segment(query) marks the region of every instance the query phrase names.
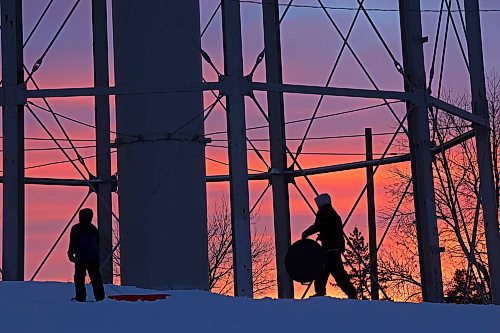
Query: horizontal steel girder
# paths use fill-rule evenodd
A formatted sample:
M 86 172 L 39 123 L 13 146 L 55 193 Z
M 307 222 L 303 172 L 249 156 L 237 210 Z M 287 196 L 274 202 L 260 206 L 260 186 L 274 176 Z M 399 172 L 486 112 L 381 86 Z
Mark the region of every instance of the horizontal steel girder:
M 297 170 L 284 171 L 285 174 L 292 178 L 299 177 L 306 175 L 314 175 L 337 172 L 365 168 L 369 166 L 385 165 L 410 161 L 410 154 L 406 154 L 398 156 L 367 161 L 363 161 L 341 164 L 305 169 L 303 171 Z M 97 178 L 89 181 L 74 179 L 37 178 L 25 178 L 25 184 L 30 185 L 42 185 L 65 186 L 88 186 L 88 181 L 92 184 L 98 184 L 103 182 Z M 475 133 L 472 130 L 432 149 L 433 154 L 437 154 L 445 150 L 452 148 L 473 137 Z M 264 173 L 248 174 L 248 180 L 269 180 L 273 174 L 271 171 Z M 206 178 L 206 182 L 224 182 L 229 181 L 229 175 L 213 175 Z M 0 183 L 3 183 L 3 177 L 0 176 Z
M 293 178 L 297 177 L 330 173 L 365 168 L 368 166 L 386 165 L 410 161 L 410 153 L 398 156 L 367 161 L 363 161 L 312 168 L 300 170 L 296 170 L 284 171 L 288 176 Z M 472 130 L 432 149 L 432 153 L 436 154 L 456 146 L 469 139 L 474 137 L 474 132 Z M 256 173 L 247 175 L 249 180 L 266 180 L 271 177 L 272 173 Z M 214 176 L 207 176 L 207 182 L 221 182 L 228 181 L 229 177 L 226 175 L 216 175 Z
M 23 104 L 27 99 L 34 98 L 76 97 L 87 96 L 114 95 L 152 94 L 159 93 L 178 93 L 196 91 L 220 90 L 225 95 L 231 95 L 235 93 L 231 80 L 223 80 L 219 82 L 205 82 L 198 85 L 178 87 L 163 87 L 149 88 L 133 87 L 129 88 L 117 87 L 92 87 L 25 90 L 21 88 L 18 91 L 19 104 Z M 354 97 L 365 98 L 383 99 L 400 100 L 405 101 L 410 99 L 411 94 L 404 92 L 374 90 L 343 88 L 299 85 L 256 82 L 251 82 L 244 79 L 243 90 L 243 94 L 249 95 L 253 90 L 260 91 L 266 91 L 281 92 L 295 94 L 299 94 Z M 0 88 L 0 106 L 3 102 L 3 88 Z
M 78 186 L 82 187 L 89 186 L 89 183 L 93 185 L 97 185 L 103 181 L 96 179 L 89 180 L 77 179 L 69 179 L 47 178 L 30 178 L 26 177 L 24 183 L 27 185 L 41 185 L 64 186 Z M 0 175 L 0 183 L 3 183 L 4 177 Z
M 224 95 L 231 95 L 235 92 L 231 80 L 226 80 L 223 78 L 218 82 L 205 82 L 198 85 L 178 87 L 167 87 L 147 88 L 135 87 L 131 88 L 115 87 L 97 87 L 65 88 L 30 90 L 26 90 L 23 85 L 17 88 L 18 104 L 24 104 L 28 99 L 35 98 L 52 98 L 113 95 L 154 94 L 167 93 L 177 93 L 197 91 L 211 91 L 215 90 L 220 91 Z M 245 79 L 245 84 L 240 84 L 236 86 L 243 86 L 243 94 L 248 95 L 256 91 L 279 92 L 293 94 L 318 95 L 345 97 L 352 97 L 374 99 L 384 99 L 406 101 L 410 100 L 412 93 L 406 92 L 375 90 L 301 85 L 258 82 L 253 82 Z M 488 126 L 484 119 L 453 105 L 431 96 L 428 96 L 428 104 L 434 106 L 439 109 L 477 125 Z M 4 105 L 5 88 L 0 87 L 0 106 Z

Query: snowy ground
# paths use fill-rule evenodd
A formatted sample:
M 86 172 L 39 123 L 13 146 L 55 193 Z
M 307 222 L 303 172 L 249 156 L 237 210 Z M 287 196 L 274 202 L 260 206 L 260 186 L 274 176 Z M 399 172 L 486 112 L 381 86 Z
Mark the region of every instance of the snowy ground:
M 68 283 L 0 282 L 0 333 L 49 332 L 53 333 L 70 332 L 247 332 L 349 332 L 482 332 L 500 332 L 500 306 L 449 305 L 427 304 L 407 304 L 387 302 L 352 301 L 323 297 L 301 301 L 264 299 L 258 300 L 226 297 L 198 291 L 174 291 L 169 299 L 155 302 L 121 302 L 108 299 L 102 302 L 79 303 L 69 301 L 73 294 L 73 285 Z M 106 294 L 149 293 L 135 288 L 107 286 Z M 89 296 L 93 294 L 88 287 Z

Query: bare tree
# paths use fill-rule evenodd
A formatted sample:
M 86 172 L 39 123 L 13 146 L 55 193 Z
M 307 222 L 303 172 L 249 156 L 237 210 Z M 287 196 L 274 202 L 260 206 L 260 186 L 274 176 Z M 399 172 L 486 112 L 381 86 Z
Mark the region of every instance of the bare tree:
M 222 195 L 221 200 L 216 203 L 208 222 L 208 245 L 209 267 L 209 290 L 223 294 L 227 294 L 231 292 L 232 286 L 232 271 L 233 267 L 232 250 L 232 241 L 231 218 L 228 200 L 226 196 Z
M 113 268 L 113 283 L 118 285 L 121 284 L 121 280 L 120 259 L 120 246 L 118 245 L 112 254 Z M 120 238 L 119 231 L 119 223 L 114 218 L 113 222 L 113 226 L 112 230 L 113 234 L 113 249 L 118 243 Z
M 439 152 L 434 159 L 435 202 L 438 221 L 440 246 L 445 247 L 446 251 L 441 255 L 446 284 L 454 283 L 456 268 L 461 267 L 465 268 L 464 302 L 467 301 L 469 288 L 473 286 L 483 294 L 485 302 L 489 302 L 489 287 L 490 279 L 487 267 L 486 249 L 479 187 L 480 183 L 475 144 L 475 140 L 468 140 L 453 149 Z M 395 219 L 395 225 L 391 232 L 392 245 L 397 251 L 382 251 L 379 267 L 387 272 L 393 281 L 392 292 L 399 294 L 418 286 L 419 274 L 414 268 L 416 260 L 408 260 L 410 255 L 417 259 L 417 243 L 407 241 L 416 239 L 415 217 L 412 204 L 413 198 L 411 190 Z M 498 205 L 500 185 L 499 167 L 500 131 L 500 76 L 495 71 L 487 77 L 487 90 L 491 132 L 491 147 L 493 155 L 494 173 Z M 472 129 L 467 122 L 432 108 L 429 120 L 432 138 L 436 145 L 441 145 L 451 139 L 468 133 Z M 393 183 L 385 189 L 390 202 L 398 201 L 403 194 L 403 189 L 410 178 L 408 166 L 397 166 L 390 169 L 389 176 Z M 471 109 L 471 99 L 469 94 L 465 93 L 453 98 L 450 91 L 443 97 L 466 110 Z M 407 151 L 408 141 L 400 141 L 400 149 Z M 393 212 L 384 212 L 381 217 L 387 222 Z M 397 242 L 403 238 L 404 242 Z
M 231 217 L 229 203 L 227 196 L 223 194 L 218 202 L 216 202 L 213 212 L 209 218 L 208 225 L 208 234 L 209 290 L 221 294 L 232 294 L 233 290 L 233 267 Z M 265 230 L 258 231 L 257 226 L 258 216 L 255 214 L 251 216 L 252 240 L 252 253 L 254 292 L 257 296 L 266 294 L 273 290 L 276 286 L 276 282 L 273 276 L 274 270 L 274 248 L 272 240 Z M 120 248 L 118 246 L 112 257 L 113 263 L 113 274 L 115 283 L 119 284 L 120 278 Z M 119 239 L 119 225 L 115 220 L 113 228 L 113 244 L 116 245 Z
M 421 295 L 421 285 L 420 281 L 418 255 L 415 252 L 414 244 L 409 244 L 404 240 L 392 240 L 391 245 L 382 250 L 379 256 L 378 264 L 379 272 L 379 281 L 384 284 L 385 289 L 392 299 L 404 301 L 418 302 L 422 300 Z
M 232 294 L 233 290 L 233 262 L 232 241 L 231 218 L 229 203 L 227 196 L 223 194 L 218 202 L 217 201 L 208 222 L 208 242 L 209 264 L 209 290 L 217 293 L 226 294 Z M 254 295 L 263 295 L 275 289 L 276 283 L 274 276 L 274 248 L 272 239 L 267 233 L 265 229 L 262 232 L 257 229 L 258 214 L 251 215 L 252 243 L 251 249 L 252 253 L 252 260 L 253 282 Z

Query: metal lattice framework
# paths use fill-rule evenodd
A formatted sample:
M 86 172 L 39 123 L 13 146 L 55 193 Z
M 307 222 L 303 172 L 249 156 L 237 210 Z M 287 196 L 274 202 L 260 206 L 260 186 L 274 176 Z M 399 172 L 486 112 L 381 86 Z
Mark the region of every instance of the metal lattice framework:
M 221 0 L 202 32 L 202 37 L 219 11 L 222 19 L 224 52 L 224 70 L 219 70 L 206 51 L 200 49 L 200 55 L 219 78 L 215 82 L 204 81 L 197 85 L 147 88 L 109 86 L 109 77 L 106 0 L 92 0 L 92 20 L 94 48 L 94 87 L 80 88 L 43 89 L 36 82 L 36 73 L 81 1 L 76 0 L 59 28 L 42 54 L 30 69 L 23 62 L 23 48 L 30 40 L 52 4 L 51 0 L 27 38 L 23 43 L 21 0 L 1 0 L 2 23 L 2 82 L 0 104 L 3 108 L 3 144 L 4 166 L 2 179 L 4 195 L 3 260 L 3 280 L 24 280 L 24 188 L 26 184 L 80 186 L 90 188 L 88 193 L 31 278 L 35 278 L 91 194 L 96 193 L 98 200 L 98 222 L 102 245 L 101 254 L 103 278 L 109 283 L 112 278 L 112 255 L 118 245 L 112 248 L 112 219 L 120 220 L 113 212 L 111 196 L 117 185 L 117 177 L 111 174 L 110 111 L 109 96 L 198 91 L 210 92 L 216 100 L 196 116 L 207 118 L 218 104 L 226 110 L 228 130 L 229 175 L 207 176 L 207 182 L 230 182 L 236 296 L 252 296 L 251 246 L 249 218 L 251 213 L 271 187 L 273 196 L 274 225 L 279 298 L 293 298 L 293 284 L 284 269 L 284 256 L 291 241 L 290 225 L 289 184 L 293 185 L 314 212 L 303 191 L 293 180 L 302 177 L 314 193 L 319 194 L 309 176 L 356 169 L 366 169 L 368 180 L 345 220 L 347 224 L 363 196 L 373 197 L 373 177 L 381 165 L 411 161 L 412 177 L 397 207 L 397 212 L 412 183 L 415 201 L 423 300 L 441 303 L 443 294 L 432 168 L 433 156 L 475 137 L 481 181 L 481 196 L 484 218 L 493 303 L 500 304 L 500 268 L 498 222 L 489 137 L 490 131 L 486 96 L 478 0 L 464 0 L 464 9 L 450 0 L 442 0 L 431 71 L 428 79 L 424 66 L 423 44 L 427 41 L 422 35 L 420 0 L 399 0 L 399 7 L 403 61 L 398 60 L 380 33 L 363 1 L 357 0 L 358 8 L 343 8 L 356 12 L 350 27 L 345 35 L 330 14 L 337 9 L 320 0 L 314 6 L 295 4 L 293 0 L 281 3 L 276 0 L 251 1 Z M 302 148 L 309 138 L 312 124 L 322 118 L 318 113 L 324 97 L 336 96 L 380 100 L 380 104 L 340 113 L 345 114 L 382 106 L 387 108 L 399 124 L 382 155 L 373 160 L 373 152 L 367 152 L 367 161 L 308 168 L 302 168 L 299 157 L 308 154 Z M 344 43 L 324 86 L 287 84 L 283 82 L 280 37 L 280 25 L 292 7 L 314 7 L 323 12 Z M 472 113 L 446 102 L 432 94 L 430 87 L 434 78 L 439 36 L 445 20 L 446 24 L 445 44 L 451 24 L 469 71 L 472 90 Z M 24 112 L 31 115 L 79 173 L 82 179 L 25 178 L 24 158 Z M 97 175 L 92 175 L 84 160 L 90 156 L 82 156 L 59 119 L 75 120 L 55 112 L 50 103 L 50 98 L 95 96 L 95 114 Z M 359 16 L 365 17 L 392 61 L 404 84 L 403 91 L 381 91 L 351 46 L 350 40 L 354 25 Z M 240 7 L 242 3 L 261 5 L 263 14 L 264 48 L 258 55 L 251 71 L 244 74 L 242 48 Z M 319 97 L 305 132 L 296 151 L 292 152 L 286 144 L 284 94 L 312 95 Z M 428 116 L 430 110 L 440 110 L 469 122 L 473 130 L 435 147 L 431 145 Z M 356 89 L 331 87 L 331 81 L 344 51 L 351 53 L 374 89 Z M 270 162 L 246 135 L 245 100 L 251 101 L 268 124 Z M 359 263 L 369 270 L 372 281 L 372 298 L 378 299 L 378 292 L 386 293 L 378 284 L 376 256 L 395 217 L 395 212 L 378 244 L 374 231 L 370 234 L 370 262 L 364 262 L 358 253 Z M 71 147 L 63 147 L 39 116 L 39 112 L 50 113 Z M 410 145 L 410 153 L 390 157 L 389 150 L 400 133 L 407 134 Z M 267 180 L 269 184 L 250 210 L 248 181 Z M 269 171 L 248 173 L 247 150 L 253 151 Z M 393 108 L 394 104 L 406 102 L 407 114 L 401 119 Z M 254 73 L 265 62 L 265 82 L 254 81 Z M 375 209 L 372 202 L 369 206 L 370 229 L 375 230 Z M 458 37 L 460 22 L 467 38 L 467 49 Z M 257 97 L 256 92 L 266 92 L 268 111 Z M 451 13 L 459 11 L 461 21 L 457 23 Z M 33 99 L 42 99 L 43 105 L 36 104 Z M 371 132 L 366 135 L 370 148 Z M 72 158 L 68 150 L 76 155 Z

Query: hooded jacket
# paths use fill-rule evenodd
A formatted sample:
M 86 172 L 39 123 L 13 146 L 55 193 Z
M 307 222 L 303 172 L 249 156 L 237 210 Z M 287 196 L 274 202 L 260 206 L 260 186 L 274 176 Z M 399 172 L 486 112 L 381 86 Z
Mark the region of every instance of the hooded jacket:
M 99 262 L 99 237 L 97 228 L 90 221 L 86 222 L 82 221 L 72 227 L 70 235 L 70 240 L 68 252 L 68 256 L 70 257 L 74 256 L 76 262 L 88 263 L 91 262 Z
M 319 239 L 321 242 L 324 249 L 327 250 L 337 249 L 341 252 L 345 252 L 345 242 L 343 232 L 342 220 L 333 207 L 329 204 L 323 206 L 318 210 L 314 224 L 305 230 L 303 234 L 305 236 L 309 236 L 319 231 Z

